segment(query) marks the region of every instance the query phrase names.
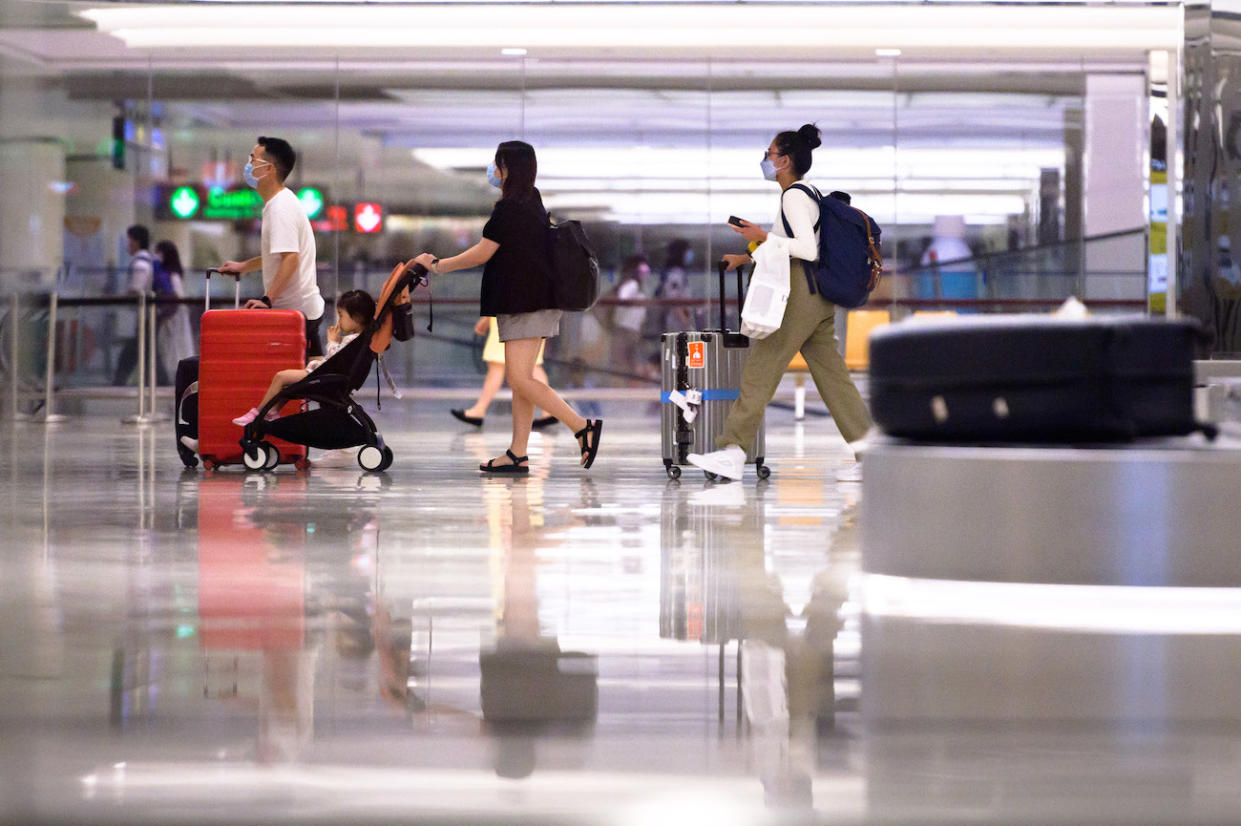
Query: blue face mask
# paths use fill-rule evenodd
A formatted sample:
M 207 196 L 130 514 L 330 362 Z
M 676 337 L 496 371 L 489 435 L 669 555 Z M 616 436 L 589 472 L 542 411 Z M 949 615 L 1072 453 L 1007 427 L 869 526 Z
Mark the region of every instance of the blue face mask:
M 771 158 L 765 156 L 761 163 L 761 168 L 764 179 L 768 181 L 777 181 L 777 171 L 775 167 L 774 162 Z
M 489 184 L 498 189 L 502 189 L 502 182 L 498 175 L 498 171 L 494 162 L 489 164 L 487 171 L 487 179 Z
M 247 162 L 247 163 L 243 170 L 243 178 L 245 182 L 250 188 L 257 189 L 260 180 L 254 176 L 254 162 Z M 259 161 L 262 163 L 266 166 L 266 162 Z

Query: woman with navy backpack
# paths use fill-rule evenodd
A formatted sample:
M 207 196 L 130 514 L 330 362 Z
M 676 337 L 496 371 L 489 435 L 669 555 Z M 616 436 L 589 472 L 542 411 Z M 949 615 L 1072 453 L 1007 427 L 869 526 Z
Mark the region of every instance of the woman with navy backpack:
M 818 201 L 802 187 L 794 187 L 812 167 L 812 150 L 821 145 L 820 129 L 808 123 L 797 130 L 778 133 L 765 152 L 761 167 L 764 179 L 778 183 L 781 189 L 780 210 L 770 232 L 746 220 L 729 226 L 749 243 L 764 244 L 770 235 L 784 238 L 790 258 L 790 293 L 781 326 L 765 338 L 752 340 L 742 376 L 738 399 L 733 403 L 714 452 L 688 455 L 689 461 L 702 469 L 730 479 L 742 479 L 746 447 L 752 443 L 763 420 L 763 416 L 789 364 L 799 350 L 804 357 L 814 382 L 847 444 L 860 440 L 871 427 L 870 415 L 840 353 L 834 329 L 836 306 L 811 289 L 809 264 L 819 258 L 818 225 L 821 213 Z M 860 465 L 852 465 L 836 475 L 840 481 L 860 481 Z M 723 255 L 729 270 L 750 262 L 749 254 Z

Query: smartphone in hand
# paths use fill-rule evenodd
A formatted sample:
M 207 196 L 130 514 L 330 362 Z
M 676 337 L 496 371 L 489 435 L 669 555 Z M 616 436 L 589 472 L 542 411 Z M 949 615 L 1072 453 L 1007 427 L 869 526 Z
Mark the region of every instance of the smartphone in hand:
M 744 223 L 743 220 L 736 216 L 730 216 L 728 219 L 728 223 L 734 226 L 742 227 Z

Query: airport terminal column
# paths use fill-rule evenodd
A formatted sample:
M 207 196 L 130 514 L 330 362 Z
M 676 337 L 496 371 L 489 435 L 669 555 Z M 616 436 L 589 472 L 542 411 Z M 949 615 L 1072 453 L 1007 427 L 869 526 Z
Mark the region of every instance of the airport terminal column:
M 14 272 L 39 272 L 38 283 L 23 282 L 22 289 L 51 288 L 63 253 L 64 195 L 57 185 L 65 181 L 65 154 L 62 142 L 41 114 L 47 110 L 46 93 L 9 78 L 0 87 L 0 110 L 6 114 L 0 122 L 0 180 L 4 181 L 6 197 L 0 199 L 0 272 L 10 278 Z
M 1134 74 L 1089 74 L 1085 79 L 1082 195 L 1082 238 L 1141 229 L 1149 222 L 1145 204 L 1148 173 L 1148 96 L 1145 77 Z M 1145 299 L 1146 289 L 1143 281 L 1118 277 L 1119 272 L 1143 273 L 1146 268 L 1145 247 L 1127 238 L 1090 243 L 1084 253 L 1084 299 Z

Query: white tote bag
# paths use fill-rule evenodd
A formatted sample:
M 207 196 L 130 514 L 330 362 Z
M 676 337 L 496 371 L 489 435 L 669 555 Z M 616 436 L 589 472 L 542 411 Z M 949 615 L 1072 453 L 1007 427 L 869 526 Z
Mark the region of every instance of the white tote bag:
M 767 241 L 757 247 L 752 254 L 755 264 L 755 269 L 750 281 L 742 314 L 741 333 L 752 339 L 764 339 L 781 326 L 790 291 L 790 262 L 785 239 L 775 235 L 768 235 Z

